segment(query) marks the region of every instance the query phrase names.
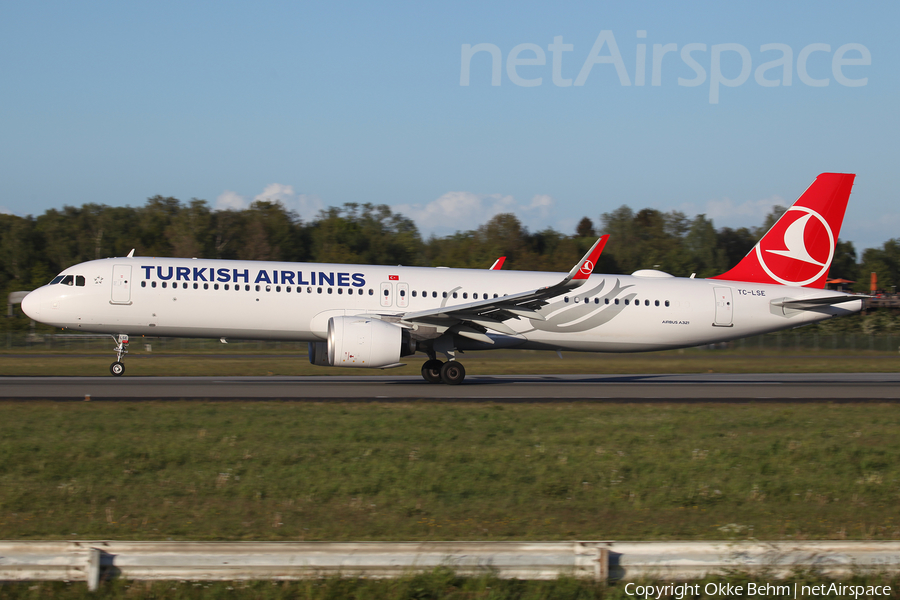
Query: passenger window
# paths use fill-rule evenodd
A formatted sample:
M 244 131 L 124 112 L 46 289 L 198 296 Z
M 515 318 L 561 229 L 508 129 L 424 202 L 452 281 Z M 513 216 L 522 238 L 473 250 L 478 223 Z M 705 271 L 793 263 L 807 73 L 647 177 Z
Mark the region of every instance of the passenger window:
M 610 302 L 609 298 L 605 298 L 605 304 L 608 305 L 610 304 Z
M 83 276 L 76 276 L 76 286 L 83 287 L 85 286 L 85 277 Z
M 255 287 L 255 291 L 259 292 L 261 288 L 260 289 L 260 285 L 256 285 Z
M 271 292 L 271 285 L 266 285 L 265 290 L 267 292 Z
M 339 288 L 341 287 L 337 288 L 338 294 L 343 294 L 343 288 Z
M 279 285 L 280 286 L 276 286 L 276 292 L 280 292 L 281 290 L 281 286 Z
M 459 293 L 455 292 L 454 291 L 452 295 L 454 299 L 457 299 L 458 298 L 458 294 Z
M 151 288 L 155 288 L 157 287 L 157 283 L 156 281 L 152 281 L 151 284 Z
M 624 303 L 627 307 L 629 304 L 630 300 L 626 298 L 625 300 L 624 298 Z
M 161 284 L 162 288 L 166 288 L 167 286 L 167 282 L 163 281 Z M 218 289 L 218 285 L 216 285 L 216 289 Z
M 411 293 L 413 298 L 417 297 L 417 291 L 415 290 L 414 289 Z
M 195 290 L 199 288 L 199 287 L 198 283 L 194 283 L 193 285 L 193 289 L 195 289 Z
M 146 287 L 146 281 L 142 281 L 141 283 L 141 287 Z M 196 284 L 195 285 L 196 287 Z
M 670 306 L 670 301 L 668 300 L 665 301 L 665 306 L 668 307 Z
M 224 284 L 224 290 L 226 290 L 226 291 L 230 289 L 230 288 L 229 284 L 225 283 L 227 284 Z
M 565 298 L 564 296 L 564 302 L 567 303 L 569 302 L 569 299 L 567 295 Z
M 493 298 L 498 298 L 498 294 L 494 293 L 496 294 L 493 294 Z
M 370 296 L 374 294 L 374 290 L 370 288 L 368 292 Z
M 291 286 L 287 286 L 285 289 L 286 292 L 290 293 L 291 291 Z
M 208 283 L 204 283 L 203 285 L 203 289 L 206 290 L 210 289 L 209 288 L 209 284 Z M 155 288 L 155 283 L 154 286 Z
M 333 288 L 329 287 L 328 289 L 327 287 L 327 292 L 328 294 L 332 294 L 333 292 Z
M 463 293 L 463 299 L 467 299 L 468 298 L 468 294 L 467 293 Z
M 650 301 L 649 300 L 645 300 L 644 303 L 645 306 L 649 306 L 650 305 Z
M 660 304 L 659 300 L 655 300 L 655 305 L 657 308 Z
M 213 287 L 214 290 L 218 290 L 219 288 L 219 284 L 217 283 L 215 283 Z M 163 284 L 163 287 L 165 287 L 165 281 Z
M 614 302 L 616 304 L 614 305 L 619 305 L 620 302 L 618 298 L 616 298 Z
M 437 298 L 437 292 L 435 291 L 432 292 L 432 297 L 435 298 Z

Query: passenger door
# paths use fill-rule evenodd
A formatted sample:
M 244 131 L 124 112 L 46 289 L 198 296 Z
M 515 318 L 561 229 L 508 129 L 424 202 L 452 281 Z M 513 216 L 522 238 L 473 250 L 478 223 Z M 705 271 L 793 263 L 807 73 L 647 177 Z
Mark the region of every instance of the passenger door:
M 715 297 L 715 317 L 714 326 L 727 327 L 733 326 L 732 288 L 724 287 L 714 287 Z
M 113 272 L 111 298 L 111 303 L 116 304 L 131 304 L 131 281 L 132 265 L 113 265 Z

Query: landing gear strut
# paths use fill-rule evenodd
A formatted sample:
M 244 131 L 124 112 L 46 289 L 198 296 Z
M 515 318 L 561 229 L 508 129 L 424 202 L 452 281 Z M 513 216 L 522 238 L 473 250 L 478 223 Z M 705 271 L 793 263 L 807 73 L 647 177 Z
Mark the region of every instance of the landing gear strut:
M 115 350 L 117 358 L 110 366 L 110 371 L 113 376 L 120 376 L 124 373 L 125 367 L 123 361 L 124 355 L 128 353 L 128 346 L 129 342 L 128 335 L 124 334 L 120 334 L 116 339 L 117 343 Z
M 445 362 L 435 359 L 430 359 L 423 364 L 421 372 L 426 382 L 431 383 L 444 383 L 450 385 L 456 385 L 462 383 L 465 378 L 465 369 L 462 364 L 454 360 Z

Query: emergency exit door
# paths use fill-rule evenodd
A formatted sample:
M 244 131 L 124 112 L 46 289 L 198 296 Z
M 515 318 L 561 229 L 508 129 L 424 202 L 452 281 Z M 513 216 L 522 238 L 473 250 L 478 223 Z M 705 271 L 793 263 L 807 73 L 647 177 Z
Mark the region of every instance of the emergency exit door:
M 391 307 L 393 304 L 393 285 L 388 282 L 382 282 L 380 288 L 380 305 L 383 307 Z

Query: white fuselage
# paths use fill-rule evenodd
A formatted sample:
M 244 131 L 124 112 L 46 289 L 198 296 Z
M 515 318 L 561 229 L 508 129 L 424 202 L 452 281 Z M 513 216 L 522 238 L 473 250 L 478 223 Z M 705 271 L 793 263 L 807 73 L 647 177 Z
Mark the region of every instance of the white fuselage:
M 313 341 L 323 341 L 330 317 L 372 314 L 388 318 L 442 306 L 447 307 L 537 289 L 560 281 L 560 273 L 196 259 L 146 258 L 107 258 L 75 265 L 60 275 L 73 275 L 73 285 L 62 283 L 43 286 L 28 296 L 22 306 L 32 318 L 51 325 L 87 332 L 136 335 Z M 809 310 L 783 310 L 772 301 L 835 296 L 834 292 L 787 286 L 672 277 L 655 271 L 640 271 L 631 276 L 593 274 L 585 284 L 573 292 L 555 298 L 539 311 L 545 321 L 520 317 L 505 322 L 516 334 L 492 335 L 495 344 L 466 340 L 465 349 L 512 347 L 585 351 L 647 351 L 700 345 L 794 327 L 861 310 L 861 299 Z

